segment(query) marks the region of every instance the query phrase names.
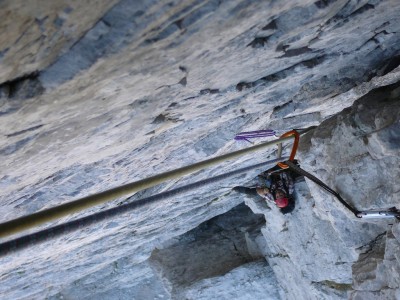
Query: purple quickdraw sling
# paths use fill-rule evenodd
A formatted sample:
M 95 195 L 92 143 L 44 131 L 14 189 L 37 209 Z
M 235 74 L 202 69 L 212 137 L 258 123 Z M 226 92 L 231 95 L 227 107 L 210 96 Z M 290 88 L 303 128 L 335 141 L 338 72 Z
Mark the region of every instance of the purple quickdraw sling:
M 243 140 L 252 143 L 249 139 L 255 138 L 268 137 L 272 136 L 276 136 L 276 132 L 274 130 L 270 130 L 268 129 L 266 130 L 259 130 L 255 131 L 243 132 L 237 134 L 234 139 L 238 141 Z

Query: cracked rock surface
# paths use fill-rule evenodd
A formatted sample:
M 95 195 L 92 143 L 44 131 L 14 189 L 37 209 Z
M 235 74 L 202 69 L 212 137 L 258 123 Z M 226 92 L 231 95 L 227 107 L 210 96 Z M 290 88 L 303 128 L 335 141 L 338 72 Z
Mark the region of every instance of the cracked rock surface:
M 328 184 L 359 210 L 399 208 L 400 146 L 400 3 L 396 0 L 251 1 L 247 0 L 99 1 L 20 1 L 0 1 L 0 189 L 0 215 L 3 222 L 82 197 L 248 146 L 233 139 L 237 132 L 273 128 L 278 135 L 294 128 L 317 127 L 302 137 L 297 157 L 304 168 Z M 351 299 L 400 299 L 399 258 L 400 229 L 396 220 L 359 220 L 331 196 L 308 180 L 299 178 L 296 184 L 296 209 L 286 216 L 260 198 L 231 191 L 234 186 L 254 184 L 254 179 L 263 169 L 256 169 L 124 214 L 3 257 L 0 261 L 0 293 L 4 299 Z M 164 191 L 275 157 L 276 149 L 269 149 L 239 158 L 110 202 L 48 224 L 44 228 Z

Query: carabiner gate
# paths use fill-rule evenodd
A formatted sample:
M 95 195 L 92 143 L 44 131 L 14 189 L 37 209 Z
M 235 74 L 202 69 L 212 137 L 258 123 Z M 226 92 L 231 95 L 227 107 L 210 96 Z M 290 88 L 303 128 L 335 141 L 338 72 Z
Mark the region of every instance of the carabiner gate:
M 295 157 L 297 150 L 299 142 L 300 135 L 299 134 L 296 130 L 292 130 L 283 134 L 280 138 L 282 138 L 292 136 L 294 135 L 294 141 L 291 153 L 289 159 L 291 161 L 293 161 Z M 277 164 L 280 168 L 285 169 L 289 168 L 290 167 L 286 164 L 282 162 L 281 162 Z

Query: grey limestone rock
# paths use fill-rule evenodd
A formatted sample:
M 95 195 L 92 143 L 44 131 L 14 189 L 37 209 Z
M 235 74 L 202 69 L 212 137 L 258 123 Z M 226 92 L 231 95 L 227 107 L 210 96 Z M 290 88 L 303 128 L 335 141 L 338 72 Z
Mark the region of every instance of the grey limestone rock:
M 0 1 L 0 223 L 134 181 L 246 147 L 251 144 L 232 140 L 237 132 L 272 128 L 279 135 L 294 128 L 317 127 L 302 137 L 297 157 L 301 165 L 336 190 L 352 205 L 361 210 L 399 207 L 399 191 L 400 3 L 396 0 L 333 0 L 257 1 L 245 0 L 101 1 L 14 1 Z M 382 299 L 399 299 L 399 257 L 400 229 L 397 220 L 359 220 L 330 195 L 308 180 L 299 180 L 296 185 L 296 207 L 292 213 L 283 216 L 274 205 L 259 198 L 236 193 L 232 187 L 250 185 L 263 168 L 254 170 L 106 220 L 2 257 L 0 261 L 1 299 Z M 242 167 L 275 158 L 276 147 L 241 157 L 112 201 L 44 225 L 45 228 Z M 289 143 L 284 145 L 284 154 L 290 151 Z

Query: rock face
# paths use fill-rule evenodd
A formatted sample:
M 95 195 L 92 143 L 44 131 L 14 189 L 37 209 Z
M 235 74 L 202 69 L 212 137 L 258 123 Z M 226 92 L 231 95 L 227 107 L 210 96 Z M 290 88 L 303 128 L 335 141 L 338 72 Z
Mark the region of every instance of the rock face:
M 43 1 L 39 3 L 6 0 L 0 3 L 0 98 L 1 222 L 6 221 L 107 189 L 248 146 L 233 141 L 236 132 L 270 128 L 280 134 L 293 128 L 318 127 L 302 136 L 298 156 L 301 165 L 336 190 L 352 205 L 360 210 L 399 207 L 400 145 L 400 5 L 397 0 L 277 1 L 222 0 L 146 1 L 123 0 L 117 1 Z M 260 198 L 241 194 L 231 190 L 236 185 L 252 185 L 260 169 L 254 170 L 133 211 L 1 258 L 0 293 L 4 299 L 371 299 L 400 299 L 400 275 L 399 258 L 400 228 L 396 220 L 359 220 L 334 198 L 307 179 L 298 178 L 295 189 L 296 209 L 286 216 Z M 157 186 L 45 225 L 47 227 L 206 178 L 274 157 L 276 151 L 271 149 L 242 157 Z
M 268 224 L 262 231 L 267 241 L 269 261 L 288 299 L 302 299 L 345 298 L 348 291 L 355 290 L 350 294 L 353 299 L 364 299 L 378 297 L 392 299 L 399 289 L 396 279 L 398 273 L 397 262 L 391 251 L 397 248 L 397 242 L 392 232 L 393 228 L 388 227 L 388 221 L 377 221 L 369 222 L 357 219 L 332 196 L 328 194 L 313 183 L 297 182 L 296 187 L 297 211 L 289 216 L 279 214 L 275 207 L 266 211 L 265 203 L 260 199 L 256 201 L 248 200 L 253 211 L 264 213 Z M 353 106 L 321 123 L 314 131 L 302 140 L 300 157 L 306 168 L 341 193 L 353 207 L 362 210 L 389 208 L 398 205 L 396 181 L 399 175 L 398 168 L 393 168 L 399 161 L 398 135 L 400 115 L 399 84 L 377 89 L 356 101 Z M 387 238 L 386 249 L 383 236 L 387 233 Z M 384 137 L 378 141 L 374 139 L 378 136 Z M 373 150 L 378 144 L 380 151 Z M 285 275 L 290 270 L 290 276 Z M 379 155 L 382 151 L 387 154 Z
M 262 253 L 256 242 L 257 238 L 261 238 L 261 227 L 266 220 L 260 215 L 256 215 L 242 203 L 225 214 L 216 217 L 202 224 L 198 227 L 173 240 L 153 251 L 150 261 L 160 277 L 166 282 L 166 286 L 170 288 L 170 293 L 173 298 L 185 299 L 189 298 L 210 299 L 217 293 L 224 299 L 240 298 L 245 300 L 260 294 L 262 298 L 276 299 L 278 295 L 276 284 L 272 271 L 265 261 Z M 217 281 L 212 279 L 219 276 L 223 277 Z M 224 289 L 230 290 L 226 295 Z
M 2 24 L 2 28 L 0 36 L 0 43 L 2 48 L 0 51 L 1 67 L 0 82 L 12 81 L 19 78 L 42 71 L 55 62 L 57 58 L 69 49 L 73 45 L 80 40 L 80 38 L 102 18 L 105 12 L 111 8 L 118 1 L 91 0 L 81 4 L 80 1 L 70 1 L 66 4 L 61 1 L 49 1 L 33 3 L 27 6 L 25 1 L 16 0 L 18 1 L 1 1 L 0 6 Z

